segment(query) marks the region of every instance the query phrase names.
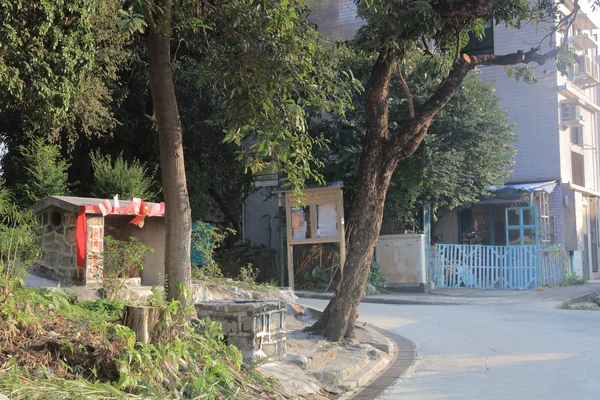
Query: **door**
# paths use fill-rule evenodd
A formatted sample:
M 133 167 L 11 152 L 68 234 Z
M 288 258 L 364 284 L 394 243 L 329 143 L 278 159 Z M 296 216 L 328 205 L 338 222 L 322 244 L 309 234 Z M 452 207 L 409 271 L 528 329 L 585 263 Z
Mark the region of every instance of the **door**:
M 507 246 L 516 245 L 537 245 L 537 209 L 534 207 L 510 207 L 505 209 L 506 227 L 506 242 Z

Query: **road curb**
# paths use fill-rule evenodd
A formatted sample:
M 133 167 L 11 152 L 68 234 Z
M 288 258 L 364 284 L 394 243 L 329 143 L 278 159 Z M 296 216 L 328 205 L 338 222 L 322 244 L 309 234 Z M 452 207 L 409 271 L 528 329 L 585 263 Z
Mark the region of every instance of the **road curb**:
M 392 305 L 448 305 L 452 306 L 470 304 L 466 302 L 437 301 L 412 300 L 374 297 L 364 296 L 360 303 L 394 304 Z M 328 293 L 302 292 L 295 291 L 295 295 L 300 298 L 328 300 L 332 299 L 332 294 Z M 443 297 L 449 297 L 448 295 Z
M 575 297 L 564 301 L 563 304 L 566 302 L 575 303 L 581 302 L 586 299 L 586 298 L 595 294 L 597 295 L 599 294 L 598 291 L 594 291 Z
M 359 378 L 359 386 L 355 392 L 347 392 L 337 397 L 336 400 L 370 400 L 374 399 L 386 389 L 392 385 L 408 371 L 421 356 L 420 347 L 417 343 L 410 339 L 383 328 L 371 325 L 366 326 L 362 321 L 357 320 L 355 324 L 357 328 L 375 332 L 382 336 L 390 350 L 390 357 L 387 362 L 379 364 Z M 322 315 L 322 311 L 311 307 L 303 306 L 310 311 L 313 317 L 318 318 Z M 376 343 L 367 343 L 375 347 L 378 347 Z

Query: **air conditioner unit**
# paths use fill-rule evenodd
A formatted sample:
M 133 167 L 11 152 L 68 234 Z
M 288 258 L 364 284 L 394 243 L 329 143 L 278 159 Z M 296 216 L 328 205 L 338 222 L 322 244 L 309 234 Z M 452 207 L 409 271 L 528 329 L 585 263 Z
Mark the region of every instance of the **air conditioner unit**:
M 568 104 L 564 104 L 561 108 L 561 116 L 562 124 L 567 127 L 576 126 L 583 126 L 583 114 L 580 106 L 576 105 Z

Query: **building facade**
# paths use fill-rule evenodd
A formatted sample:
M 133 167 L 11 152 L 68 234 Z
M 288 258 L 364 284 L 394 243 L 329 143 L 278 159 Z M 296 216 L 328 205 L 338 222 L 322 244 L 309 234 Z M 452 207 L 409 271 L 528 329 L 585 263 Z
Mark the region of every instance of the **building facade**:
M 481 79 L 493 84 L 517 136 L 515 166 L 506 186 L 496 191 L 496 196 L 464 210 L 447 212 L 433 228 L 434 241 L 446 243 L 500 245 L 537 244 L 542 247 L 563 244 L 570 257 L 572 268 L 585 278 L 598 280 L 598 237 L 597 204 L 600 194 L 598 144 L 600 91 L 596 88 L 600 83 L 598 61 L 598 16 L 588 12 L 580 11 L 570 27 L 548 36 L 551 24 L 527 25 L 518 30 L 498 25 L 489 27 L 486 40 L 476 51 L 491 54 L 505 54 L 534 47 L 546 37 L 541 49 L 542 54 L 567 41 L 576 55 L 574 64 L 566 77 L 557 71 L 554 60 L 534 69 L 538 83 L 530 85 L 508 76 L 504 67 L 481 67 Z M 574 5 L 568 1 L 559 8 L 563 17 L 571 13 Z M 521 219 L 519 212 L 526 215 Z

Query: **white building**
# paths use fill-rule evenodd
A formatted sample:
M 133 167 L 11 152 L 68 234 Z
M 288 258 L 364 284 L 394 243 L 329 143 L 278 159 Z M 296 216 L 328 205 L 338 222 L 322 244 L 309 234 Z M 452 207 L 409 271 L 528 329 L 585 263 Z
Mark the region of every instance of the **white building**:
M 483 201 L 466 210 L 448 212 L 433 229 L 434 241 L 446 243 L 473 243 L 493 245 L 508 245 L 535 243 L 542 245 L 563 244 L 570 255 L 573 268 L 586 278 L 598 279 L 598 239 L 597 200 L 600 195 L 598 144 L 600 103 L 598 55 L 597 29 L 600 25 L 597 15 L 580 11 L 566 35 L 565 30 L 551 35 L 542 45 L 542 54 L 566 39 L 577 54 L 575 64 L 567 78 L 556 71 L 556 62 L 549 62 L 534 69 L 539 83 L 530 85 L 507 76 L 504 67 L 486 67 L 481 69 L 481 79 L 495 84 L 495 90 L 518 137 L 514 170 L 505 188 L 497 192 L 496 199 Z M 476 50 L 484 53 L 505 54 L 534 47 L 548 35 L 550 24 L 541 24 L 537 26 L 527 25 L 518 30 L 498 25 L 489 28 L 487 38 Z M 530 205 L 535 206 L 530 215 L 526 210 L 524 220 L 519 220 L 519 212 Z M 567 1 L 561 8 L 562 15 L 568 15 L 573 7 Z

